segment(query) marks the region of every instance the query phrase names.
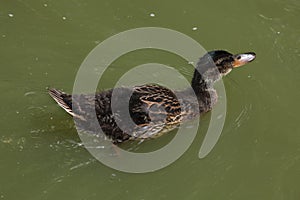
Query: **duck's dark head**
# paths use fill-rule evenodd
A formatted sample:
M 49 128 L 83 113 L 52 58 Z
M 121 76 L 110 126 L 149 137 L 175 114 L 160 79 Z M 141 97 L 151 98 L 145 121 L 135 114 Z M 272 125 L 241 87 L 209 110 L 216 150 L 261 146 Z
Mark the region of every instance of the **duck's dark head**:
M 220 50 L 216 50 L 218 51 L 212 51 L 208 53 L 219 72 L 222 76 L 226 75 L 234 68 L 236 68 L 244 65 L 254 60 L 256 56 L 256 54 L 252 52 L 247 53 L 243 53 L 234 55 L 226 51 Z
M 214 50 L 216 51 L 211 51 L 206 54 L 202 57 L 200 59 L 198 63 L 197 64 L 192 83 L 193 88 L 194 87 L 202 87 L 201 84 L 206 84 L 206 86 L 210 86 L 211 85 L 215 82 L 219 80 L 224 76 L 228 74 L 232 71 L 232 69 L 242 66 L 254 60 L 256 56 L 256 54 L 252 52 L 237 54 L 235 54 L 235 55 L 223 50 Z

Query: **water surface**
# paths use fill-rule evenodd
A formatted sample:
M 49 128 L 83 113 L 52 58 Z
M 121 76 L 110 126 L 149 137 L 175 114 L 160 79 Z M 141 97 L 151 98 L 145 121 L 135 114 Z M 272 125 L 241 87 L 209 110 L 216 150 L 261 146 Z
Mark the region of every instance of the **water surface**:
M 1 59 L 0 88 L 1 94 L 0 119 L 1 123 L 0 150 L 1 164 L 0 199 L 170 199 L 287 199 L 292 200 L 300 198 L 299 186 L 300 182 L 300 129 L 298 125 L 299 118 L 300 44 L 300 3 L 295 0 L 281 1 L 277 0 L 241 2 L 237 0 L 229 1 L 159 1 L 86 1 L 82 0 L 42 1 L 0 1 L 0 49 Z M 200 160 L 197 155 L 209 121 L 209 116 L 204 116 L 197 137 L 187 152 L 178 160 L 168 167 L 156 172 L 145 174 L 128 174 L 113 170 L 98 162 L 82 147 L 71 118 L 57 107 L 46 91 L 47 86 L 61 88 L 71 93 L 76 73 L 83 60 L 92 49 L 103 40 L 122 31 L 145 26 L 155 26 L 173 29 L 188 35 L 204 46 L 207 50 L 224 49 L 234 52 L 255 51 L 258 56 L 255 62 L 234 71 L 224 79 L 227 95 L 227 117 L 221 138 L 211 153 L 204 159 Z M 115 62 L 110 68 L 115 76 L 108 75 L 101 80 L 101 88 L 110 88 L 115 82 L 117 77 L 136 65 L 153 61 L 167 64 L 177 69 L 190 79 L 193 69 L 181 59 L 173 55 L 160 52 L 147 50 L 126 55 Z M 161 139 L 145 144 L 145 149 L 160 145 L 172 137 L 168 135 Z

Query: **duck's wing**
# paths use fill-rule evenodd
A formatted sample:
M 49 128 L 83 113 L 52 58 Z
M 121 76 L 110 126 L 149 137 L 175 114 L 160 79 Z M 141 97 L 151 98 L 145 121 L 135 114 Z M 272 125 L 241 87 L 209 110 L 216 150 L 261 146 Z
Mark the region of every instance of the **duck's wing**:
M 130 114 L 132 119 L 138 126 L 135 131 L 137 138 L 150 138 L 158 136 L 162 133 L 174 128 L 180 123 L 181 119 L 181 109 L 180 104 L 175 94 L 170 90 L 162 86 L 158 85 L 150 84 L 152 85 L 145 85 L 134 87 L 134 91 L 129 103 L 130 107 Z

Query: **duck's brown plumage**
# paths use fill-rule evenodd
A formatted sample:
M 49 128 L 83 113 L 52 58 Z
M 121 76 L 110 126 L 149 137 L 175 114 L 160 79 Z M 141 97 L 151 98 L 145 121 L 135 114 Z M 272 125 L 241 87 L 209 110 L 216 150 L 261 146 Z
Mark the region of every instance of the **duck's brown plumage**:
M 175 128 L 180 122 L 191 119 L 198 116 L 198 103 L 191 92 L 194 91 L 182 91 L 174 92 L 162 86 L 152 84 L 148 85 L 137 86 L 133 88 L 116 88 L 114 92 L 115 99 L 120 101 L 114 103 L 116 113 L 112 115 L 112 96 L 113 90 L 104 91 L 95 95 L 76 95 L 72 96 L 56 89 L 50 89 L 49 93 L 61 107 L 76 118 L 78 128 L 86 131 L 95 133 L 99 132 L 99 125 L 105 134 L 115 143 L 122 142 L 129 139 L 143 139 L 156 137 L 165 132 Z M 123 109 L 128 109 L 132 121 L 134 126 L 128 126 L 129 123 L 124 119 L 126 111 Z M 90 114 L 96 111 L 96 116 L 99 124 L 93 123 L 93 115 Z M 126 106 L 125 100 L 132 91 L 132 94 L 129 100 L 129 107 Z M 72 106 L 72 98 L 75 99 L 76 106 Z M 202 106 L 201 111 L 210 109 Z M 179 98 L 184 95 L 185 99 Z M 72 108 L 77 107 L 76 111 Z M 206 106 L 206 103 L 201 104 Z M 209 97 L 206 101 L 209 101 Z M 91 102 L 93 101 L 94 105 Z

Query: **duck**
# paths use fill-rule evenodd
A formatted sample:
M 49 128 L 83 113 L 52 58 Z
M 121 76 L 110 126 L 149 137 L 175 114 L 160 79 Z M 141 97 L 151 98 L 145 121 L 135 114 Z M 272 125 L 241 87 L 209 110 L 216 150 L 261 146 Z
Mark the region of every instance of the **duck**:
M 105 138 L 117 144 L 132 140 L 143 140 L 152 138 L 156 138 L 174 129 L 184 122 L 194 119 L 199 116 L 210 111 L 217 102 L 218 96 L 214 84 L 225 76 L 229 74 L 232 70 L 251 62 L 256 58 L 256 54 L 253 52 L 234 54 L 224 50 L 215 50 L 210 51 L 200 58 L 196 65 L 191 83 L 191 87 L 178 91 L 173 91 L 163 86 L 156 84 L 147 84 L 131 87 L 123 87 L 105 90 L 94 94 L 69 94 L 57 89 L 51 87 L 48 91 L 49 95 L 55 100 L 57 104 L 73 117 L 77 128 L 86 132 L 90 132 L 96 134 L 104 133 Z M 124 103 L 125 99 L 129 97 L 128 101 Z

